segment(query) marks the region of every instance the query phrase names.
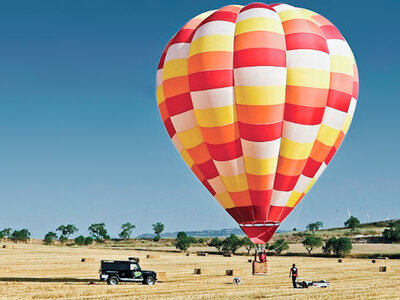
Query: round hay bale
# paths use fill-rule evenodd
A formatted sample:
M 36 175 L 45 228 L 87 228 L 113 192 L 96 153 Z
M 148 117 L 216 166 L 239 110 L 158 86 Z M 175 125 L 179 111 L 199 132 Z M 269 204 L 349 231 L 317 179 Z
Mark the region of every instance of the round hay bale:
M 205 268 L 195 268 L 194 270 L 194 274 L 197 275 L 207 275 L 209 274 L 209 270 Z
M 94 262 L 95 261 L 94 258 L 83 258 L 82 257 L 81 262 L 85 263 L 90 262 Z
M 374 259 L 373 258 L 372 263 L 376 263 L 376 260 Z
M 343 261 L 343 259 L 338 259 L 338 263 L 342 263 Z
M 156 254 L 149 254 L 145 257 L 148 259 L 156 259 L 160 258 L 160 255 Z

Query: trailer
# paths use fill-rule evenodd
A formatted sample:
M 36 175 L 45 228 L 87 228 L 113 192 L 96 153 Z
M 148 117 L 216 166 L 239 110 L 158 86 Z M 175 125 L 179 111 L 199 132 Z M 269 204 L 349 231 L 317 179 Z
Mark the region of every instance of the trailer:
M 326 288 L 331 285 L 330 284 L 330 283 L 325 280 L 314 281 L 311 279 L 300 279 L 300 278 L 296 280 L 296 287 L 299 288 L 304 288 L 315 287 Z

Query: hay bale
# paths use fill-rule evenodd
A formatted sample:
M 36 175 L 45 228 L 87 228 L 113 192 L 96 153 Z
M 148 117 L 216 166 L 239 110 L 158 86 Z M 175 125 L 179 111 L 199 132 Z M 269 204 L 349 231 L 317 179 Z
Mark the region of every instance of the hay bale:
M 376 263 L 376 260 L 374 259 L 373 258 L 372 263 Z
M 209 274 L 209 270 L 205 268 L 195 268 L 194 270 L 194 274 L 197 275 L 207 275 Z
M 386 266 L 379 266 L 379 272 L 387 272 L 388 271 L 388 267 Z
M 157 272 L 157 280 L 160 281 L 165 281 L 166 279 L 166 272 Z
M 189 252 L 188 254 L 187 252 L 186 256 L 190 256 Z
M 140 258 L 136 257 L 129 257 L 128 260 L 133 261 L 139 263 L 140 262 Z
M 82 262 L 86 263 L 89 262 L 94 262 L 95 261 L 94 258 L 82 258 L 81 261 Z
M 232 270 L 226 270 L 226 276 L 241 276 L 242 274 L 242 270 L 240 269 L 234 269 Z
M 252 263 L 253 261 L 253 259 L 248 259 L 248 263 Z
M 9 249 L 13 249 L 13 245 L 6 244 L 2 246 L 2 248 Z
M 343 261 L 343 259 L 338 259 L 338 263 L 342 263 Z
M 208 256 L 208 253 L 197 253 L 197 256 Z
M 224 255 L 222 256 L 226 257 L 230 257 L 233 255 L 229 252 L 226 252 L 222 254 Z
M 156 254 L 149 254 L 145 257 L 148 259 L 156 259 L 160 258 L 160 255 Z

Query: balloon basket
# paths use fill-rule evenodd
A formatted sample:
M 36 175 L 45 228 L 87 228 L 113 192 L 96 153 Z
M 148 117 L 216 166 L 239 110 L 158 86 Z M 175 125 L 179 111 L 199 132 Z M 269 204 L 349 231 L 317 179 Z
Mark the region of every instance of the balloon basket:
M 269 267 L 268 260 L 267 260 L 263 262 L 253 261 L 252 266 L 252 274 L 255 275 L 269 275 Z

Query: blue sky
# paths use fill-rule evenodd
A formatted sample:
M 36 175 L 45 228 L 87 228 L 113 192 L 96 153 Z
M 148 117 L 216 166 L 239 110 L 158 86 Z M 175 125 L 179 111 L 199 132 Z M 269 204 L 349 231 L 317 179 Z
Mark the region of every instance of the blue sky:
M 112 236 L 116 236 L 122 223 L 129 221 L 137 226 L 135 233 L 151 232 L 151 224 L 160 221 L 166 224 L 166 231 L 213 229 L 236 226 L 234 222 L 207 192 L 185 165 L 169 140 L 158 114 L 155 96 L 155 73 L 160 54 L 171 36 L 190 18 L 204 11 L 236 3 L 228 1 L 59 1 L 17 1 L 0 1 L 1 48 L 0 52 L 0 227 L 27 228 L 38 238 L 63 223 L 75 223 L 85 235 L 87 227 L 93 222 L 105 222 Z M 343 145 L 326 171 L 303 201 L 282 225 L 281 229 L 303 228 L 311 221 L 322 220 L 327 227 L 341 225 L 347 217 L 348 210 L 363 221 L 372 220 L 400 217 L 399 192 L 400 181 L 399 130 L 398 118 L 399 104 L 400 39 L 396 30 L 400 3 L 394 0 L 371 5 L 364 1 L 336 1 L 286 1 L 291 4 L 311 9 L 330 19 L 347 39 L 355 54 L 360 74 L 360 96 L 353 123 Z M 236 4 L 248 4 L 246 0 Z

